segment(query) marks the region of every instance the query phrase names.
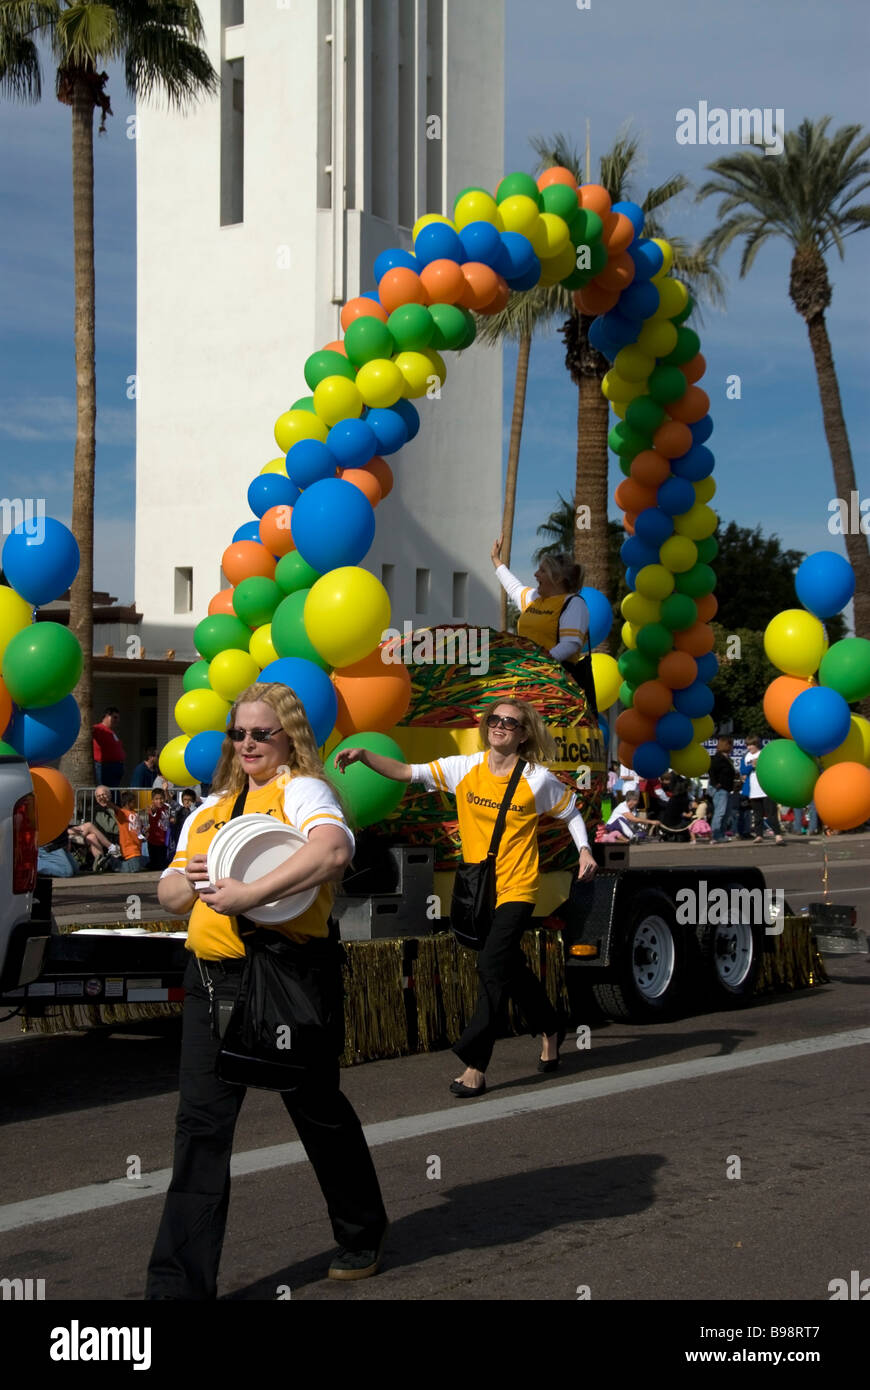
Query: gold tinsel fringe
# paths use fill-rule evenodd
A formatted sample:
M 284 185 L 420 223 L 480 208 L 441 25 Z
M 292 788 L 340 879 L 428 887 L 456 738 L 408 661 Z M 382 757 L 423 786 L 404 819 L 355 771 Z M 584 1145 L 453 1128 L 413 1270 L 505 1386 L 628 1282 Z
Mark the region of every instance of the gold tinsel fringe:
M 401 939 L 345 943 L 347 962 L 345 972 L 345 1018 L 346 1046 L 342 1060 L 345 1065 L 358 1061 L 401 1055 L 408 1051 L 408 1033 L 402 976 L 405 941 Z
M 818 949 L 812 926 L 806 917 L 785 917 L 782 934 L 774 938 L 775 944 L 773 952 L 764 952 L 756 986 L 756 994 L 769 993 L 779 990 L 793 990 L 811 987 L 829 982 L 821 954 Z

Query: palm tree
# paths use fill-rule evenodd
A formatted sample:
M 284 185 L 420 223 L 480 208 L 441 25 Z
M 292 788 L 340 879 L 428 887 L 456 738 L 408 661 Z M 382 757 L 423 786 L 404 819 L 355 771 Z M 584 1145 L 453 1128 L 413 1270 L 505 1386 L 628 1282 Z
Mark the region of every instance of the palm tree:
M 816 372 L 825 430 L 838 498 L 849 499 L 857 484 L 825 316 L 833 294 L 824 255 L 834 246 L 843 260 L 845 238 L 870 226 L 870 205 L 854 202 L 870 185 L 870 135 L 861 135 L 861 126 L 847 125 L 828 136 L 829 115 L 815 121 L 803 120 L 797 130 L 785 134 L 783 152 L 777 157 L 765 156 L 761 150 L 747 150 L 716 160 L 708 166 L 715 176 L 699 189 L 698 199 L 721 194 L 716 226 L 703 241 L 702 247 L 716 262 L 737 238 L 745 238 L 739 271 L 741 278 L 749 272 L 762 245 L 772 237 L 783 237 L 792 247 L 789 296 L 807 326 Z M 854 619 L 856 635 L 870 638 L 870 551 L 864 534 L 845 531 L 846 553 L 855 573 Z
M 127 93 L 137 100 L 163 94 L 170 105 L 183 110 L 192 99 L 218 90 L 218 75 L 199 44 L 204 32 L 197 4 L 183 0 L 0 0 L 0 93 L 25 103 L 37 103 L 42 97 L 42 68 L 39 42 L 47 44 L 56 67 L 56 99 L 71 108 L 72 141 L 73 226 L 77 426 L 73 471 L 72 529 L 81 550 L 80 571 L 71 588 L 69 624 L 83 651 L 82 677 L 75 692 L 82 714 L 82 730 L 65 763 L 72 782 L 91 784 L 94 773 L 91 749 L 93 618 L 93 531 L 96 413 L 93 118 L 97 107 L 101 113 L 100 132 L 112 113 L 103 63 L 124 59 Z
M 575 507 L 588 507 L 593 524 L 589 529 L 574 528 L 574 556 L 584 569 L 584 582 L 601 590 L 613 600 L 609 555 L 611 545 L 607 523 L 609 458 L 607 442 L 610 407 L 601 390 L 601 383 L 611 364 L 589 344 L 588 334 L 595 317 L 580 314 L 571 298 L 567 300 L 568 315 L 561 331 L 565 343 L 565 365 L 578 389 L 578 406 Z M 695 298 L 702 294 L 712 303 L 723 302 L 723 281 L 707 256 L 678 237 L 668 237 L 674 252 L 674 269 L 689 285 Z M 621 133 L 610 150 L 601 157 L 599 182 L 606 188 L 613 202 L 625 200 L 631 193 L 632 176 L 639 161 L 640 139 L 629 132 Z M 531 142 L 538 156 L 541 170 L 556 165 L 569 169 L 579 184 L 590 181 L 580 154 L 563 133 L 550 139 L 536 138 Z M 676 175 L 648 191 L 640 204 L 645 214 L 644 236 L 663 237 L 664 229 L 655 212 L 689 186 L 683 175 Z
M 564 311 L 570 300 L 569 293 L 557 285 L 549 288 L 539 286 L 525 293 L 512 294 L 505 308 L 497 314 L 486 316 L 476 315 L 477 341 L 493 346 L 502 344 L 506 339 L 518 342 L 518 350 L 503 509 L 502 533 L 504 540 L 501 554 L 505 564 L 510 565 L 519 457 L 524 416 L 532 336 Z M 500 625 L 503 630 L 507 628 L 508 616 L 507 595 L 503 589 L 501 595 Z

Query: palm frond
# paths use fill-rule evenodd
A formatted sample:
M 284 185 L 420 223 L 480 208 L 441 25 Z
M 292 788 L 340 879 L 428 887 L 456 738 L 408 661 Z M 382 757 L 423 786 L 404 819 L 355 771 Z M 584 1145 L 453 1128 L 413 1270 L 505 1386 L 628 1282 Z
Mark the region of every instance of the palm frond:
M 570 293 L 559 285 L 548 287 L 538 286 L 523 294 L 513 293 L 505 308 L 496 315 L 475 315 L 477 330 L 477 341 L 488 346 L 500 345 L 505 339 L 517 341 L 524 337 L 533 336 L 573 309 L 573 303 Z
M 122 51 L 118 18 L 113 5 L 87 2 L 80 0 L 61 12 L 52 28 L 51 39 L 52 49 L 59 66 L 96 69 L 98 65 L 119 57 Z
M 7 31 L 0 25 L 0 94 L 26 104 L 34 104 L 42 98 L 42 78 L 38 49 L 33 40 L 12 31 Z

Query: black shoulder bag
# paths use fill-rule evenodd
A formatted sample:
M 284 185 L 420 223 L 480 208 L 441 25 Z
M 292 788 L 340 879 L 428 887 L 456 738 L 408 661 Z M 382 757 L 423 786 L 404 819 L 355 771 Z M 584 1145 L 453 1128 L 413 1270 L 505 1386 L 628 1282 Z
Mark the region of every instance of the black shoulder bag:
M 334 1062 L 344 1049 L 344 1019 L 342 966 L 344 955 L 336 922 L 330 918 L 328 939 L 312 939 L 303 944 L 291 942 L 282 933 L 261 928 L 241 914 L 237 918 L 246 953 L 239 992 L 225 1028 L 216 1061 L 216 1074 L 222 1081 L 232 1084 L 285 1092 L 298 1090 L 322 1067 Z M 236 799 L 231 818 L 243 813 L 246 791 Z
M 518 759 L 507 786 L 497 817 L 486 859 L 477 863 L 464 863 L 456 870 L 450 913 L 451 927 L 459 944 L 478 950 L 483 946 L 491 927 L 496 905 L 496 858 L 505 826 L 508 808 L 526 764 L 523 759 Z
M 598 711 L 594 685 L 594 679 L 591 661 L 592 652 L 590 635 L 587 630 L 587 652 L 582 654 L 578 661 L 565 660 L 561 663 L 565 669 L 582 688 L 586 697 L 590 712 L 597 722 L 598 716 Z M 557 642 L 558 640 L 558 623 L 567 606 L 575 595 L 571 594 L 566 599 L 558 615 L 557 630 Z

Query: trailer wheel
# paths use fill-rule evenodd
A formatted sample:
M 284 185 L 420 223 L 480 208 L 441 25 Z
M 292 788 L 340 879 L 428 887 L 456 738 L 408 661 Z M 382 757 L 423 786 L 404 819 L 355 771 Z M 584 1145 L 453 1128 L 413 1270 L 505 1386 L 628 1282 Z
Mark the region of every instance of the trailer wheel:
M 763 951 L 763 927 L 754 923 L 750 920 L 734 920 L 714 926 L 711 945 L 709 982 L 715 999 L 720 1005 L 737 1007 L 746 1003 L 753 997 Z
M 664 893 L 651 892 L 639 896 L 632 905 L 630 919 L 615 963 L 618 973 L 617 980 L 592 986 L 600 1006 L 609 1017 L 639 1022 L 660 1020 L 676 1010 L 682 998 L 687 966 L 684 937 L 677 924 L 673 903 Z

